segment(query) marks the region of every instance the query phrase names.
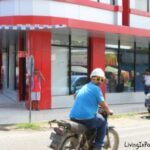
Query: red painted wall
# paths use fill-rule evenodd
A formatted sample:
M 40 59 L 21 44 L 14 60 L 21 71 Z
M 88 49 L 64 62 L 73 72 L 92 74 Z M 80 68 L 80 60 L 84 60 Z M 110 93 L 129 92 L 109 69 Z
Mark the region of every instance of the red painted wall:
M 25 79 L 26 81 L 25 76 L 25 57 L 19 57 L 16 59 L 20 60 L 17 62 L 19 62 L 18 67 L 19 65 L 19 70 L 18 85 L 18 100 L 21 101 L 25 101 L 26 97 L 26 83 Z M 26 39 L 25 41 L 26 36 L 25 32 L 21 32 L 19 33 L 18 44 L 18 49 L 19 53 L 21 52 L 25 52 L 26 50 Z
M 98 68 L 103 68 L 101 69 L 105 70 L 105 38 L 94 37 L 90 37 L 92 38 L 89 38 L 89 68 L 90 66 L 89 71 L 90 71 L 89 74 L 93 69 Z M 104 83 L 101 87 L 104 95 L 105 95 L 105 85 Z
M 29 31 L 27 35 L 28 50 L 30 54 L 34 57 L 34 62 L 35 68 L 37 68 L 43 75 L 45 79 L 46 80 L 42 80 L 41 93 L 41 98 L 39 106 L 39 109 L 47 109 L 51 108 L 51 72 L 51 34 L 50 32 L 42 31 Z
M 0 89 L 1 91 L 3 87 L 2 82 L 3 84 L 3 74 L 2 61 L 2 52 L 0 52 Z

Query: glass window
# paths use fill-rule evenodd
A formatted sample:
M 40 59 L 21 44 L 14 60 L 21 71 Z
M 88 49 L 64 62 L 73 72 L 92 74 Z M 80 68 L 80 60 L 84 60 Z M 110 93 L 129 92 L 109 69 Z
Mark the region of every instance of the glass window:
M 108 4 L 115 4 L 115 0 L 92 0 L 90 1 L 100 2 Z
M 121 65 L 120 66 L 121 70 L 120 77 L 120 92 L 124 92 L 123 91 L 125 92 L 134 91 L 134 53 L 133 44 L 135 43 L 131 42 L 133 43 L 129 43 L 129 45 L 126 45 L 125 48 L 120 50 L 120 61 Z
M 106 59 L 106 66 L 105 70 L 107 79 L 107 92 L 124 92 L 133 91 L 134 87 L 134 60 L 133 41 L 130 37 L 130 41 L 132 42 L 127 42 L 129 38 L 129 37 L 124 36 L 123 38 L 122 36 L 121 42 L 116 42 L 116 39 L 108 40 L 107 39 L 108 44 L 106 46 L 107 49 L 105 53 Z M 114 44 L 115 42 L 116 44 L 117 45 L 112 45 L 111 42 L 112 40 Z M 118 49 L 118 44 L 120 44 L 120 49 Z
M 107 86 L 107 92 L 115 92 L 116 84 L 116 78 L 118 71 L 118 65 L 117 54 L 117 50 L 113 49 L 115 50 L 111 49 L 107 49 L 105 53 L 106 61 L 106 66 L 105 70 L 107 81 L 106 88 Z
M 69 36 L 66 34 L 60 34 L 54 33 L 56 34 L 52 34 L 52 41 L 51 41 L 53 45 L 69 45 Z
M 130 2 L 130 7 L 134 9 L 137 9 L 143 11 L 147 11 L 147 10 L 149 3 L 148 4 L 149 0 L 133 0 L 131 1 Z
M 51 57 L 52 63 L 52 95 L 67 95 L 69 93 L 68 82 L 68 56 L 69 52 L 68 48 L 56 46 L 53 46 L 52 49 L 52 53 Z
M 68 32 L 64 31 L 64 34 L 63 32 L 58 34 L 55 30 L 52 35 L 52 53 L 51 57 L 52 63 L 52 95 L 66 95 L 74 93 L 75 91 L 79 89 L 86 83 L 87 83 L 87 32 L 82 30 L 77 30 L 73 29 L 75 30 L 71 30 L 71 36 L 69 36 Z
M 101 0 L 90 0 L 92 1 L 99 2 Z
M 142 83 L 143 79 L 143 75 L 146 68 L 148 68 L 149 64 L 148 66 L 149 59 L 148 61 L 148 44 L 144 45 L 143 43 L 138 42 L 136 45 L 137 49 L 136 47 L 136 72 L 135 76 L 136 74 L 135 79 L 135 90 L 138 91 L 143 91 L 143 81 Z
M 87 83 L 88 79 L 87 74 L 88 70 L 87 72 L 87 48 L 73 48 L 72 46 L 71 53 L 71 92 L 72 94 L 75 93 L 76 90 L 80 89 L 83 85 Z
M 111 4 L 111 0 L 100 0 L 100 2 L 108 4 Z
M 122 6 L 122 0 L 114 0 L 116 5 Z
M 71 46 L 79 46 L 84 47 L 82 46 L 87 47 L 87 32 L 77 30 L 73 30 L 72 33 L 71 42 Z
M 118 48 L 117 50 L 118 46 L 118 36 L 114 34 L 113 35 L 108 33 L 107 32 L 106 44 L 106 48 L 105 55 L 106 65 L 105 72 L 107 80 L 106 85 L 106 91 L 110 93 L 115 92 L 116 90 L 116 78 L 118 71 L 118 60 L 117 56 Z

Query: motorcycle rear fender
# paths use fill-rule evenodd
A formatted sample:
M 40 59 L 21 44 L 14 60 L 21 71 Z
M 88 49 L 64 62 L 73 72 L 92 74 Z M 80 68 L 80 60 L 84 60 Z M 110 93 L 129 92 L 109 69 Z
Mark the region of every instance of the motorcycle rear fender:
M 112 129 L 116 127 L 113 126 L 109 126 L 108 129 Z

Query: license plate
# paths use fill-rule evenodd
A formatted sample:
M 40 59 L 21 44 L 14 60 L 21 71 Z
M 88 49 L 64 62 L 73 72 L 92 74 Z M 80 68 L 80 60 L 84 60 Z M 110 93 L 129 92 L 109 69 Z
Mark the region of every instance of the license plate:
M 50 136 L 50 139 L 53 140 L 56 138 L 56 134 L 52 132 Z
M 61 140 L 61 136 L 56 134 L 57 133 L 52 132 L 50 136 L 50 139 L 54 141 L 60 141 Z

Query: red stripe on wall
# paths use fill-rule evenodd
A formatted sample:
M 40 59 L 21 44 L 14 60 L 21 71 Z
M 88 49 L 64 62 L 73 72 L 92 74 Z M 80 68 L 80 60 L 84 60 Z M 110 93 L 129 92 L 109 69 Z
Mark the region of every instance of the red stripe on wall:
M 112 33 L 129 35 L 133 36 L 137 36 L 150 37 L 150 30 L 140 29 L 141 28 L 136 28 L 125 26 L 120 26 L 107 24 L 101 23 L 92 22 L 80 20 L 71 19 L 55 17 L 51 17 L 33 16 L 12 16 L 14 17 L 8 16 L 10 17 L 0 17 L 0 25 L 9 25 L 26 24 L 38 24 L 45 25 L 43 24 L 50 25 L 63 24 L 67 26 L 69 28 L 75 28 L 82 29 L 90 31 L 95 31 L 96 33 L 101 32 L 108 32 Z

